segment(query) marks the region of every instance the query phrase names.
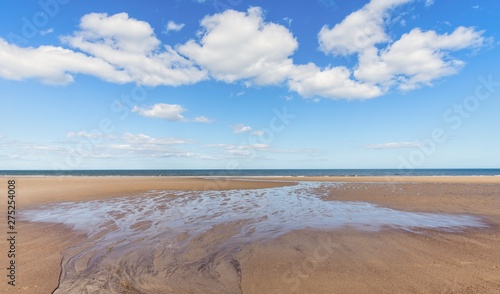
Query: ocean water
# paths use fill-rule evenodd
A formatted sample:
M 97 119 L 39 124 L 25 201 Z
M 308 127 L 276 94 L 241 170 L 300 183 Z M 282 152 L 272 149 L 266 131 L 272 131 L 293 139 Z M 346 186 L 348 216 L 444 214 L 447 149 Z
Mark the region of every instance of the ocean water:
M 500 176 L 500 169 L 415 169 L 411 170 L 399 169 L 185 169 L 181 170 L 0 170 L 0 176 Z

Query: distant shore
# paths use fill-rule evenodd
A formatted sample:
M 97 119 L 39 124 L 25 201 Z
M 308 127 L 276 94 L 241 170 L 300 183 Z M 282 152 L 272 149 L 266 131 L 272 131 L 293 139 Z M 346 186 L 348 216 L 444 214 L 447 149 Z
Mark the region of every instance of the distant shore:
M 401 169 L 183 169 L 177 170 L 173 169 L 165 170 L 0 170 L 0 175 L 11 176 L 146 176 L 202 177 L 256 177 L 260 176 L 273 177 L 341 177 L 392 176 L 396 177 L 403 176 L 500 176 L 500 169 L 488 168 L 466 168 L 444 169 L 407 169 L 403 168 Z
M 295 184 L 299 181 L 320 181 L 342 183 L 321 193 L 325 199 L 339 201 L 360 201 L 400 210 L 408 211 L 474 215 L 483 218 L 489 228 L 453 232 L 426 230 L 418 234 L 393 229 L 376 232 L 364 232 L 349 228 L 334 230 L 303 230 L 295 231 L 266 242 L 245 245 L 236 257 L 241 267 L 241 277 L 240 286 L 242 293 L 354 293 L 424 292 L 445 293 L 479 292 L 500 293 L 500 280 L 499 269 L 500 252 L 497 248 L 500 243 L 500 177 L 495 176 L 363 177 L 193 177 L 85 177 L 54 177 L 4 176 L 16 180 L 19 205 L 19 214 L 22 219 L 22 210 L 56 202 L 85 201 L 118 197 L 132 197 L 151 190 L 180 190 L 187 191 L 277 188 Z M 64 249 L 85 241 L 85 234 L 70 229 L 61 225 L 28 222 L 24 220 L 19 227 L 19 287 L 20 293 L 50 293 L 57 285 L 60 273 L 61 253 Z M 324 259 L 315 258 L 319 244 L 330 242 L 330 248 L 322 252 Z M 223 237 L 216 231 L 204 236 L 203 243 Z M 229 220 L 223 232 L 231 232 L 235 227 Z M 193 259 L 200 253 L 193 248 Z M 3 285 L 0 290 L 13 290 Z M 2 215 L 6 212 L 2 203 Z

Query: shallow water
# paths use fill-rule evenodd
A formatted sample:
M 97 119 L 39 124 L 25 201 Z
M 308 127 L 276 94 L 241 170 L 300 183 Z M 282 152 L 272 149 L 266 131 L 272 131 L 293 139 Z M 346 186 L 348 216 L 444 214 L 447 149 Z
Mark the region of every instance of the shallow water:
M 253 190 L 211 191 L 152 191 L 137 197 L 117 198 L 84 202 L 51 204 L 23 212 L 23 216 L 32 221 L 62 223 L 89 233 L 88 242 L 68 249 L 63 254 L 63 269 L 57 293 L 122 293 L 126 291 L 133 293 L 179 292 L 206 293 L 210 290 L 219 293 L 240 293 L 241 267 L 234 255 L 248 243 L 277 237 L 293 230 L 308 228 L 315 229 L 334 229 L 347 226 L 364 230 L 377 230 L 390 227 L 413 231 L 423 228 L 450 230 L 485 226 L 478 218 L 466 215 L 451 215 L 407 212 L 395 210 L 361 202 L 324 201 L 320 195 L 338 183 L 301 183 L 296 186 Z

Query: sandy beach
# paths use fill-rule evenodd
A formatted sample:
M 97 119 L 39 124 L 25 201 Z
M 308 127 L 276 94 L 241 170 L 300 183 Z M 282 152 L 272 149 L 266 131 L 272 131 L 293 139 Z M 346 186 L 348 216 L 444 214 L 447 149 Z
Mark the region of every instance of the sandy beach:
M 18 216 L 22 220 L 18 225 L 17 284 L 15 288 L 7 285 L 5 277 L 0 290 L 4 293 L 51 293 L 59 286 L 55 293 L 500 293 L 500 177 L 381 177 L 253 178 L 249 179 L 149 177 L 5 177 L 0 180 L 15 179 L 17 184 Z M 347 203 L 353 211 L 353 218 L 381 214 L 381 219 L 368 218 L 368 223 L 350 219 L 350 214 L 339 220 L 347 223 L 341 226 L 328 226 L 329 204 Z M 57 222 L 29 222 L 30 218 L 43 216 L 52 221 L 55 215 L 46 216 L 39 211 L 70 216 Z M 171 218 L 163 222 L 154 222 L 163 215 Z M 249 200 L 243 204 L 234 199 L 240 197 Z M 1 250 L 7 251 L 7 243 L 2 241 Z M 5 220 L 5 202 L 0 210 Z M 67 211 L 77 207 L 79 214 Z M 286 200 L 293 194 L 296 202 Z M 273 202 L 275 196 L 284 204 Z M 176 216 L 181 217 L 184 222 L 179 224 Z M 345 209 L 339 205 L 341 216 Z M 290 206 L 291 215 L 285 211 Z M 414 225 L 423 221 L 422 227 Z M 146 248 L 143 253 L 136 248 Z

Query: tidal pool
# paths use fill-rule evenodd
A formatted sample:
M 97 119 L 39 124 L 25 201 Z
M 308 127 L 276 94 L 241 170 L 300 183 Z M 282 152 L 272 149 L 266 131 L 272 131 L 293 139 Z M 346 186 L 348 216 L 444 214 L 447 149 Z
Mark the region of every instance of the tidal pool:
M 293 230 L 308 229 L 332 230 L 345 227 L 372 231 L 389 228 L 417 231 L 421 229 L 453 230 L 486 226 L 479 218 L 468 215 L 454 215 L 400 211 L 362 202 L 326 201 L 321 194 L 339 184 L 331 183 L 302 182 L 295 186 L 265 189 L 218 191 L 152 191 L 136 196 L 81 202 L 70 202 L 50 204 L 22 211 L 22 216 L 28 221 L 61 223 L 88 234 L 88 241 L 68 249 L 63 253 L 62 271 L 59 287 L 55 293 L 120 293 L 126 290 L 149 293 L 171 291 L 173 282 L 188 281 L 185 289 L 194 293 L 202 293 L 204 289 L 218 288 L 219 293 L 237 293 L 241 270 L 234 256 L 245 245 L 253 242 L 277 237 Z M 224 269 L 224 278 L 219 272 Z M 232 275 L 227 273 L 230 267 Z

